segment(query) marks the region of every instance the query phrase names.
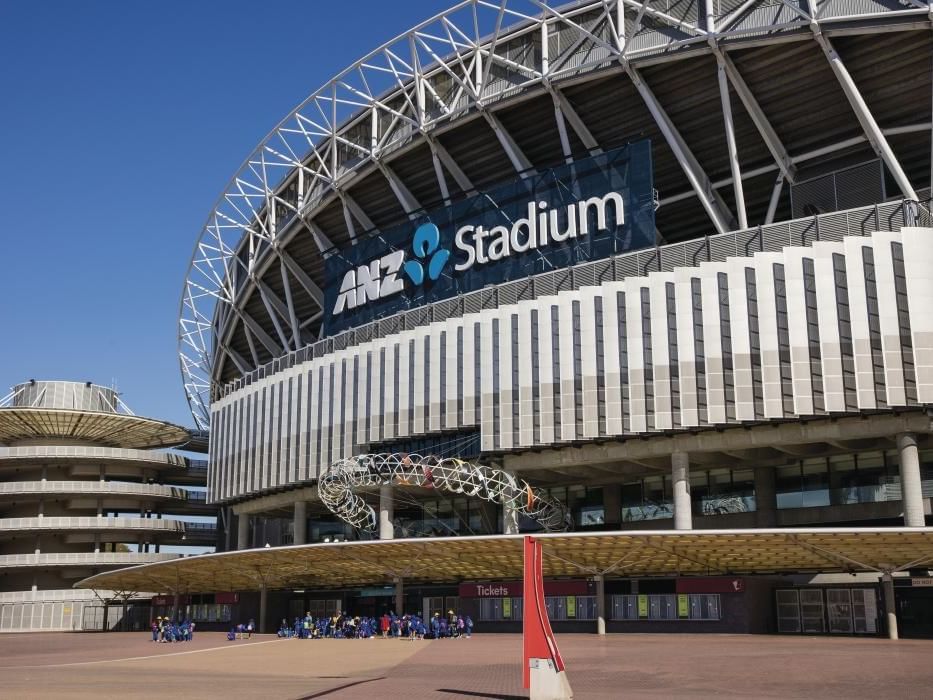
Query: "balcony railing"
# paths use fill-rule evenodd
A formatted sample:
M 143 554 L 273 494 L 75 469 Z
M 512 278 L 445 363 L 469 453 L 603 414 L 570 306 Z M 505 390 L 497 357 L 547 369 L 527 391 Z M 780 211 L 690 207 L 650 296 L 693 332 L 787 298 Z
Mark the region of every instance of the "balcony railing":
M 67 459 L 92 461 L 101 460 L 139 461 L 152 465 L 160 464 L 169 467 L 185 467 L 189 462 L 186 457 L 168 452 L 95 446 L 52 445 L 50 446 L 37 445 L 33 446 L 0 447 L 0 461 L 16 459 L 30 460 L 51 459 Z
M 0 494 L 24 495 L 33 494 L 53 494 L 78 495 L 82 494 L 105 495 L 123 494 L 151 498 L 169 498 L 183 500 L 199 500 L 195 496 L 200 495 L 203 502 L 203 495 L 199 492 L 190 492 L 183 488 L 153 484 L 106 481 L 27 481 L 23 482 L 8 482 L 0 483 Z
M 0 555 L 0 567 L 53 566 L 81 565 L 88 566 L 101 566 L 114 565 L 125 566 L 171 560 L 179 558 L 180 554 L 172 553 L 103 552 L 80 552 L 78 553 L 51 553 Z
M 199 523 L 170 519 L 81 516 L 73 517 L 56 516 L 52 517 L 28 517 L 0 519 L 0 531 L 65 530 L 88 530 L 92 531 L 113 530 L 153 530 L 204 535 L 203 534 L 217 530 L 215 523 Z

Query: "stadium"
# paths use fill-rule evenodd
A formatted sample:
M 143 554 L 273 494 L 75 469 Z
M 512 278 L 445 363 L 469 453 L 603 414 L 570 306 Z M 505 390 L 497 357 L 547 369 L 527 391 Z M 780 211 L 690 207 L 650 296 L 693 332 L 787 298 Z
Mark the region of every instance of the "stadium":
M 915 0 L 602 0 L 561 5 L 463 1 L 369 53 L 308 97 L 259 143 L 219 197 L 195 246 L 180 307 L 179 350 L 186 395 L 198 428 L 210 431 L 209 500 L 222 508 L 227 552 L 101 574 L 78 585 L 175 594 L 239 591 L 237 615 L 267 622 L 310 612 L 466 609 L 490 629 L 515 630 L 521 617 L 520 533 L 545 531 L 548 606 L 556 630 L 897 634 L 895 602 L 905 636 L 933 635 L 933 532 L 926 527 L 933 493 L 933 254 L 930 210 L 933 40 L 930 6 Z

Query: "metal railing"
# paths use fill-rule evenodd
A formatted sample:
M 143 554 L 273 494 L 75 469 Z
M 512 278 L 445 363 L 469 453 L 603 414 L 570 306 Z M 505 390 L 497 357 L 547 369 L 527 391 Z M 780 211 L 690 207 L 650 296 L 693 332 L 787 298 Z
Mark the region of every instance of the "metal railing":
M 50 445 L 50 446 L 37 445 L 32 446 L 0 447 L 0 461 L 15 459 L 74 459 L 140 461 L 152 465 L 159 464 L 172 467 L 186 467 L 192 461 L 182 456 L 168 452 L 122 448 L 91 446 Z
M 8 482 L 0 483 L 0 494 L 26 495 L 31 494 L 123 494 L 154 498 L 169 498 L 183 500 L 199 500 L 191 497 L 199 492 L 190 492 L 183 488 L 153 484 L 104 481 L 26 481 L 24 482 Z
M 179 558 L 180 554 L 172 553 L 105 552 L 81 552 L 77 553 L 51 553 L 0 555 L 0 567 L 49 566 L 84 565 L 93 566 L 116 565 L 132 565 L 171 560 Z
M 195 523 L 171 519 L 80 516 L 71 517 L 65 516 L 51 516 L 49 517 L 29 517 L 0 519 L 0 531 L 22 530 L 26 531 L 33 530 L 152 530 L 171 531 L 184 534 L 190 532 L 201 533 L 217 529 L 213 523 Z
M 671 271 L 678 267 L 694 267 L 703 262 L 725 262 L 729 257 L 750 256 L 760 252 L 778 252 L 789 246 L 808 246 L 818 241 L 840 241 L 847 236 L 867 236 L 876 231 L 896 231 L 905 226 L 933 226 L 928 199 L 922 206 L 904 199 L 715 235 L 636 251 L 539 274 L 404 311 L 386 318 L 375 320 L 279 357 L 223 386 L 219 397 L 226 396 L 266 376 L 322 356 L 380 338 L 435 322 L 526 300 L 633 277 L 641 277 L 655 271 Z
M 29 590 L 0 592 L 0 603 L 41 602 L 78 601 L 99 600 L 98 593 L 103 597 L 107 597 L 113 592 L 101 590 L 97 591 L 90 589 L 49 589 L 35 591 Z

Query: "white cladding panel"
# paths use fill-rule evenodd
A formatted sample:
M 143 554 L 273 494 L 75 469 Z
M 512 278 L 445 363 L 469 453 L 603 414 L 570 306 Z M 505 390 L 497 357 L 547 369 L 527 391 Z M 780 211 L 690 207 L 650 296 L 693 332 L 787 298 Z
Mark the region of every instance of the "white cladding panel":
M 468 314 L 340 350 L 251 383 L 215 401 L 209 483 L 213 500 L 231 499 L 317 477 L 335 459 L 369 449 L 409 451 L 427 437 L 440 445 L 475 440 L 483 451 L 537 448 L 578 440 L 744 422 L 933 403 L 933 230 L 906 229 L 899 233 L 883 233 L 741 257 L 590 286 Z

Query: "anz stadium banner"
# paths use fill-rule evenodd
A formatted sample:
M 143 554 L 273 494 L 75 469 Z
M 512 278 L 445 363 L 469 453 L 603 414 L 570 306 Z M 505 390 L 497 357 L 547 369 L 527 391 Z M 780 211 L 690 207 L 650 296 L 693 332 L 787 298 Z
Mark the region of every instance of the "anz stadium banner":
M 654 245 L 655 239 L 655 213 L 650 142 L 643 140 L 559 167 L 530 174 L 462 199 L 406 224 L 366 234 L 356 244 L 334 252 L 325 261 L 326 275 L 324 329 L 326 336 L 411 308 L 509 281 Z

